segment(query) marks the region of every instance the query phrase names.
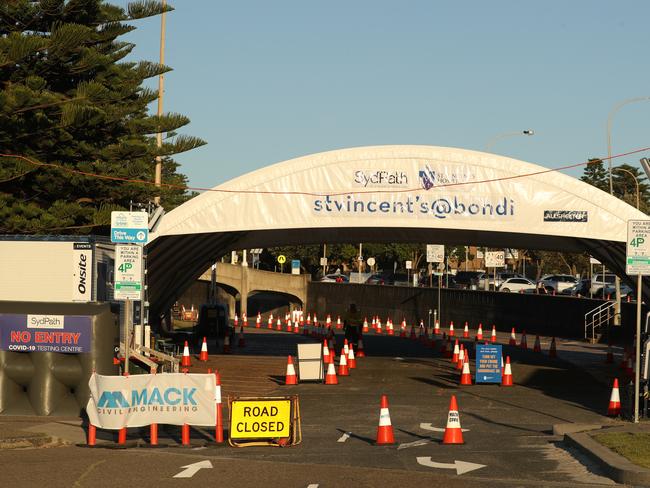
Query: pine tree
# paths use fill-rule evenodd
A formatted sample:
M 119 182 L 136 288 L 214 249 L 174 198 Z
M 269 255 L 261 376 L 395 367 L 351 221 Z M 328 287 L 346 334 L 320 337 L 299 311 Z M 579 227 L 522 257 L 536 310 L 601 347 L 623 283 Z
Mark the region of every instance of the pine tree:
M 170 156 L 205 144 L 201 139 L 176 135 L 175 130 L 189 123 L 189 119 L 179 114 L 167 114 L 160 117 L 149 115 L 148 105 L 157 98 L 157 93 L 143 86 L 143 81 L 171 69 L 158 63 L 122 61 L 135 46 L 118 38 L 136 28 L 126 22 L 162 13 L 164 7 L 156 1 L 146 0 L 130 4 L 126 10 L 97 0 L 13 0 L 0 3 L 0 154 L 21 156 L 25 158 L 0 156 L 0 233 L 107 233 L 111 210 L 128 208 L 130 201 L 145 202 L 159 194 L 166 208 L 171 208 L 186 199 L 186 177 L 177 172 L 178 165 Z M 154 181 L 155 159 L 159 154 L 163 159 L 163 183 L 177 186 L 160 190 L 150 185 L 121 179 Z M 157 148 L 154 136 L 158 131 L 166 135 L 162 148 Z M 115 177 L 121 180 L 108 180 L 69 171 Z

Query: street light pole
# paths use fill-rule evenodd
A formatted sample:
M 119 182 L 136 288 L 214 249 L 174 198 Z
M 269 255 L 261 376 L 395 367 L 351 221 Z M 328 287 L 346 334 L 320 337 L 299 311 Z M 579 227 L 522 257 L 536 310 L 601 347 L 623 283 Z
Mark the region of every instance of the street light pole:
M 532 136 L 534 135 L 534 130 L 530 129 L 521 131 L 504 133 L 498 135 L 494 137 L 486 144 L 485 148 L 485 152 L 489 152 L 492 146 L 497 142 L 502 139 L 509 137 L 517 136 L 521 135 Z
M 160 41 L 160 59 L 159 64 L 164 66 L 165 46 L 166 18 L 166 0 L 162 0 L 161 28 Z M 161 118 L 163 111 L 164 81 L 164 73 L 159 74 L 158 95 L 157 116 Z M 161 188 L 162 170 L 162 159 L 160 155 L 156 156 L 155 175 L 155 179 L 154 183 L 157 188 Z M 156 138 L 157 147 L 159 151 L 162 146 L 162 132 L 158 131 Z M 154 196 L 154 202 L 156 205 L 160 205 L 160 195 Z
M 635 183 L 636 187 L 636 208 L 640 210 L 640 189 L 638 180 L 636 176 L 630 171 L 624 168 L 618 167 L 611 168 L 610 175 L 611 178 L 611 172 L 614 171 L 622 171 L 630 175 L 633 179 Z

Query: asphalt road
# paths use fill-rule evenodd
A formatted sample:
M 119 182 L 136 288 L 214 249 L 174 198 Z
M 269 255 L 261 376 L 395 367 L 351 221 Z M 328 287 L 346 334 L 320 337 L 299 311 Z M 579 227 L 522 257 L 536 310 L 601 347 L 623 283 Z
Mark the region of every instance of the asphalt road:
M 266 486 L 309 487 L 435 486 L 466 487 L 505 486 L 593 486 L 614 484 L 564 448 L 561 439 L 552 435 L 553 423 L 587 423 L 606 424 L 612 421 L 604 417 L 610 392 L 586 373 L 562 361 L 528 351 L 505 347 L 506 353 L 511 355 L 515 386 L 511 389 L 493 385 L 458 386 L 458 373 L 448 361 L 420 343 L 396 337 L 367 335 L 363 338 L 368 357 L 356 360 L 359 367 L 335 386 L 307 383 L 294 386 L 279 386 L 286 362 L 284 354 L 305 338 L 289 334 L 262 330 L 247 334 L 247 347 L 240 351 L 234 346 L 234 355 L 211 357 L 210 367 L 218 367 L 224 379 L 224 394 L 298 394 L 300 399 L 303 442 L 292 448 L 253 447 L 240 449 L 208 443 L 207 447 L 152 449 L 89 449 L 75 446 L 0 451 L 0 487 L 62 486 L 86 487 L 145 486 L 213 486 L 246 487 Z M 451 395 L 457 395 L 465 445 L 441 445 L 442 433 L 421 428 L 423 423 L 444 429 Z M 380 394 L 388 395 L 396 446 L 373 446 L 378 426 Z M 201 469 L 190 479 L 174 478 L 186 465 L 208 460 L 213 467 Z M 459 476 L 453 467 L 456 460 L 484 466 Z M 419 464 L 418 457 L 450 466 L 443 469 Z M 192 433 L 197 446 L 210 432 Z M 166 431 L 177 439 L 177 427 Z M 129 433 L 132 440 L 140 436 L 138 431 Z M 194 370 L 206 369 L 207 365 L 199 365 Z

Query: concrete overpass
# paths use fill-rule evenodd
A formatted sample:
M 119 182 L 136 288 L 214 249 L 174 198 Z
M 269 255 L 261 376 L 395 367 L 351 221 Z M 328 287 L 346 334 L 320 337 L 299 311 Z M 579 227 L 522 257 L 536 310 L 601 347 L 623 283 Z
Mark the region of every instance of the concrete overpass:
M 256 292 L 272 292 L 282 294 L 301 304 L 304 310 L 307 304 L 308 286 L 311 277 L 307 274 L 295 275 L 258 270 L 250 267 L 225 263 L 216 263 L 216 283 L 223 286 L 233 298 L 233 302 L 237 300 L 237 294 L 240 298 L 240 308 L 242 316 L 247 314 L 248 308 L 247 303 L 249 295 Z M 202 281 L 211 281 L 212 270 L 208 269 L 198 279 Z M 235 307 L 231 305 L 230 309 L 234 314 Z

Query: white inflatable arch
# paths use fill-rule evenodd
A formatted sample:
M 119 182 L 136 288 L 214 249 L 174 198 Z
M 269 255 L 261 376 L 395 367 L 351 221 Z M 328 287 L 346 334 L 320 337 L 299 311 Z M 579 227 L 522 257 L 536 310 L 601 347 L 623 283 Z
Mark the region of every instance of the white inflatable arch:
M 343 149 L 306 156 L 272 165 L 234 179 L 201 194 L 165 215 L 148 245 L 149 287 L 152 314 L 167 308 L 183 290 L 217 259 L 232 250 L 294 244 L 349 242 L 413 242 L 570 251 L 587 251 L 618 273 L 624 272 L 626 220 L 647 218 L 645 214 L 614 197 L 579 180 L 540 166 L 497 155 L 455 148 L 405 145 Z

